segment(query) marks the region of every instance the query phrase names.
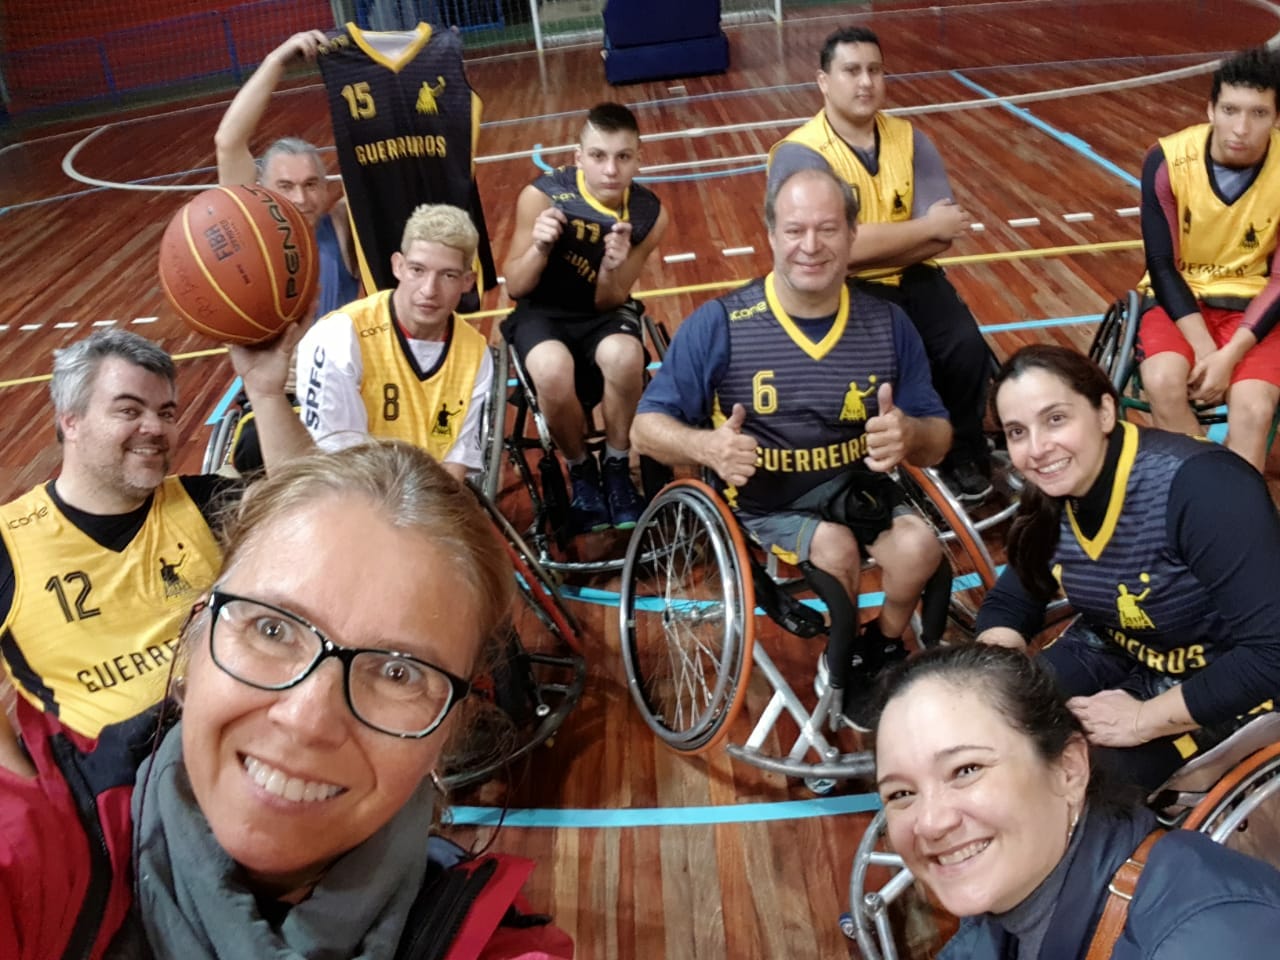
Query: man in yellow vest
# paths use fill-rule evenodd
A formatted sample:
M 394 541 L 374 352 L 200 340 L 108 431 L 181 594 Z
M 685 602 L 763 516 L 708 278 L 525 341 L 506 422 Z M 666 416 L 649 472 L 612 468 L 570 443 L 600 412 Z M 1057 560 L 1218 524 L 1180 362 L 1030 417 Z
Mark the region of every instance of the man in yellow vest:
M 484 336 L 455 315 L 460 299 L 476 283 L 472 265 L 480 236 L 465 210 L 446 204 L 424 204 L 415 209 L 405 226 L 400 250 L 390 258 L 398 286 L 351 303 L 316 321 L 298 344 L 296 378 L 303 433 L 286 401 L 282 383 L 251 369 L 244 381 L 263 436 L 264 447 L 289 455 L 311 445 L 306 435 L 323 449 L 338 449 L 372 437 L 401 439 L 425 448 L 460 480 L 482 466 L 481 433 L 484 403 L 493 378 L 493 364 Z M 283 337 L 279 349 L 287 349 L 289 337 Z
M 19 694 L 39 710 L 57 717 L 66 729 L 89 739 L 96 738 L 103 726 L 132 717 L 159 700 L 167 688 L 181 625 L 219 569 L 221 554 L 210 524 L 227 498 L 239 495 L 239 483 L 216 476 L 168 476 L 178 440 L 176 374 L 172 359 L 160 346 L 125 330 L 105 330 L 55 352 L 51 392 L 62 455 L 60 475 L 0 507 L 0 653 Z
M 1154 297 L 1155 305 L 1142 316 L 1138 345 L 1141 377 L 1157 427 L 1194 434 L 1202 431 L 1188 401 L 1205 404 L 1228 403 L 1228 446 L 1261 470 L 1265 469 L 1268 433 L 1280 395 L 1280 337 L 1272 331 L 1280 317 L 1280 282 L 1272 269 L 1280 223 L 1280 132 L 1276 131 L 1278 78 L 1275 57 L 1263 47 L 1245 51 L 1223 62 L 1213 76 L 1207 122 L 1160 139 L 1147 155 L 1142 176 L 1142 228 L 1147 270 L 1140 289 Z
M 879 38 L 865 27 L 848 27 L 829 35 L 822 49 L 817 81 L 825 99 L 822 111 L 771 149 L 768 178 L 771 187 L 805 167 L 827 168 L 852 185 L 860 204 L 860 221 L 848 268 L 858 288 L 902 307 L 920 334 L 929 359 L 934 385 L 950 415 L 954 433 L 954 444 L 943 466 L 950 487 L 962 500 L 981 501 L 991 489 L 988 446 L 982 427 L 987 386 L 992 370 L 990 353 L 972 315 L 933 259 L 970 231 L 970 213 L 954 201 L 941 159 L 931 140 L 905 120 L 883 113 L 886 80 Z

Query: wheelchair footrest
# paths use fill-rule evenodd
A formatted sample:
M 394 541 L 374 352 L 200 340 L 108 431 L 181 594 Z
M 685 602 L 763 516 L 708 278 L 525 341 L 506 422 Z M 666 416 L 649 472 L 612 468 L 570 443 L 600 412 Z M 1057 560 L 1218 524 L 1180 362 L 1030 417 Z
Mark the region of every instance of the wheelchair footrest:
M 825 618 L 818 611 L 798 600 L 780 588 L 752 556 L 751 563 L 756 602 L 772 620 L 794 635 L 807 639 L 824 634 L 827 628 Z

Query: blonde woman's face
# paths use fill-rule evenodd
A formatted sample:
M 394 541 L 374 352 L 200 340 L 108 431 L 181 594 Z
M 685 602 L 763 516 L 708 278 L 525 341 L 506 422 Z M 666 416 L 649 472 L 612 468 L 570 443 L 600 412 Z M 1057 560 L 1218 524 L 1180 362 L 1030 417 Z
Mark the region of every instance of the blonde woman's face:
M 257 880 L 284 890 L 367 839 L 394 816 L 436 764 L 456 713 L 424 739 L 401 739 L 369 728 L 352 714 L 345 696 L 342 663 L 328 658 L 297 686 L 279 692 L 256 689 L 232 677 L 211 660 L 208 616 L 193 632 L 183 723 L 184 758 L 195 797 L 221 846 Z M 392 527 L 376 509 L 358 499 L 327 498 L 286 514 L 252 533 L 218 585 L 226 592 L 269 603 L 302 616 L 340 646 L 400 651 L 467 677 L 479 648 L 472 591 L 448 555 L 417 531 Z

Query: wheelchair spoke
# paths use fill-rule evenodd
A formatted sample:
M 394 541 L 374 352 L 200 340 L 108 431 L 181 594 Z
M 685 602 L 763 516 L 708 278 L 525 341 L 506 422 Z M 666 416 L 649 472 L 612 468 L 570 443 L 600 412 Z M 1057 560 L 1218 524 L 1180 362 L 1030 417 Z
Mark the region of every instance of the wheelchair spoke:
M 711 494 L 677 484 L 655 499 L 632 536 L 624 576 L 622 623 L 624 659 L 628 667 L 632 693 L 652 729 L 678 750 L 699 750 L 718 732 L 734 704 L 742 662 L 742 628 L 750 614 L 745 610 L 732 542 Z

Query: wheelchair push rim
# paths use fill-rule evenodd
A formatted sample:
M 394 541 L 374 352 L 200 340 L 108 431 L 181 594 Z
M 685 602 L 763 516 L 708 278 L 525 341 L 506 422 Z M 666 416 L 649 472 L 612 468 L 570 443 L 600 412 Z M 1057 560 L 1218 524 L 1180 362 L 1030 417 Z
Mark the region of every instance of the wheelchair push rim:
M 697 755 L 721 743 L 743 704 L 754 642 L 754 590 L 745 560 L 746 546 L 736 522 L 718 495 L 698 480 L 681 480 L 667 486 L 646 508 L 630 539 L 624 563 L 620 603 L 621 646 L 630 692 L 647 725 L 673 750 Z

